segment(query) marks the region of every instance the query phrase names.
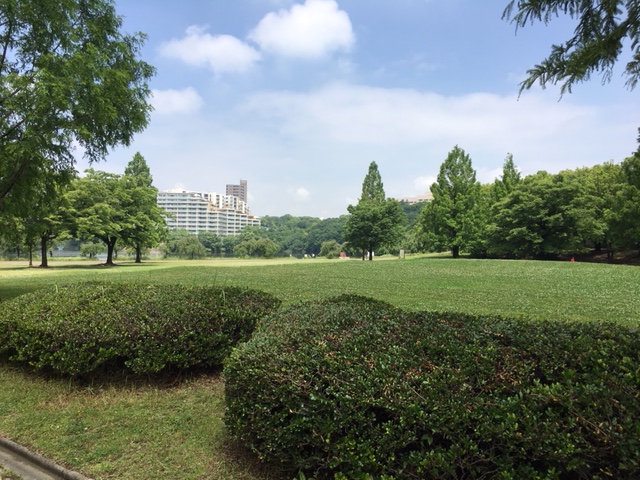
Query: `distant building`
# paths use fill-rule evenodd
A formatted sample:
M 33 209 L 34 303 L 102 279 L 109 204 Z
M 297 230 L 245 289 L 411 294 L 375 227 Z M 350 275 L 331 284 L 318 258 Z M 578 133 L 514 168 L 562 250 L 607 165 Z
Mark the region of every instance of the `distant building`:
M 260 219 L 250 213 L 247 203 L 237 196 L 213 193 L 178 190 L 166 190 L 157 192 L 157 204 L 167 212 L 166 220 L 169 229 L 184 229 L 194 234 L 201 232 L 210 232 L 221 236 L 236 235 L 246 226 L 260 226 Z
M 248 203 L 247 181 L 241 179 L 239 185 L 235 185 L 229 184 L 226 185 L 226 195 L 230 196 L 234 196 L 238 198 L 246 203 Z
M 433 199 L 431 192 L 427 192 L 427 193 L 420 195 L 397 198 L 397 200 L 402 202 L 406 202 L 410 204 L 413 204 L 421 202 L 429 201 Z

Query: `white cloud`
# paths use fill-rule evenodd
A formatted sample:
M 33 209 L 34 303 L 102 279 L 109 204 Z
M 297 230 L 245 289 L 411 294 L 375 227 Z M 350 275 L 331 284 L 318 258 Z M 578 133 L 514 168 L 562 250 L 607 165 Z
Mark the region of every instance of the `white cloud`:
M 196 111 L 204 104 L 203 100 L 194 88 L 190 87 L 180 90 L 169 89 L 167 90 L 152 90 L 152 95 L 151 102 L 154 108 L 154 111 L 160 114 L 189 113 Z
M 476 179 L 482 183 L 493 183 L 496 179 L 501 177 L 503 173 L 502 167 L 490 169 L 484 167 L 480 167 L 476 169 Z
M 437 177 L 433 176 L 420 176 L 414 180 L 414 187 L 416 191 L 425 192 L 431 191 L 430 190 L 431 185 L 437 181 Z
M 559 103 L 554 92 L 527 93 L 518 99 L 517 94 L 501 95 L 482 93 L 449 96 L 411 89 L 389 89 L 341 83 L 335 83 L 310 92 L 262 92 L 247 98 L 242 110 L 245 118 L 251 118 L 254 131 L 262 131 L 306 152 L 318 151 L 318 156 L 341 158 L 340 164 L 334 167 L 342 171 L 375 160 L 382 166 L 386 163 L 393 167 L 385 177 L 385 184 L 405 191 L 417 176 L 434 176 L 449 151 L 457 144 L 470 155 L 479 181 L 491 181 L 499 174 L 507 153 L 512 152 L 516 164 L 524 175 L 541 170 L 556 172 L 562 169 L 604 162 L 613 159 L 619 161 L 632 149 L 637 120 L 632 104 L 585 105 L 573 102 L 569 96 Z M 393 184 L 391 178 L 401 176 L 405 179 L 404 187 Z
M 289 193 L 293 196 L 295 200 L 300 201 L 307 201 L 310 197 L 310 191 L 303 187 L 297 187 L 299 188 L 295 188 L 289 189 Z
M 547 99 L 541 95 L 528 95 L 518 100 L 516 95 L 503 96 L 484 93 L 477 93 L 454 97 L 407 89 L 391 89 L 343 84 L 333 84 L 315 91 L 306 93 L 284 92 L 267 92 L 259 93 L 248 99 L 244 109 L 278 125 L 282 133 L 292 136 L 313 136 L 347 143 L 386 146 L 427 142 L 445 143 L 451 146 L 463 142 L 468 143 L 490 144 L 504 151 L 503 156 L 523 142 L 539 142 L 542 137 L 559 137 L 576 132 L 586 125 L 592 123 L 598 113 L 595 107 L 579 105 Z
M 339 9 L 337 2 L 333 0 L 307 0 L 303 5 L 295 4 L 288 10 L 281 10 L 267 14 L 250 34 L 249 38 L 257 43 L 262 50 L 290 57 L 305 58 L 318 58 L 337 50 L 349 50 L 356 41 L 348 14 L 344 11 Z
M 170 58 L 176 58 L 187 64 L 197 66 L 206 66 L 217 73 L 231 72 L 236 73 L 243 73 L 250 69 L 260 58 L 260 53 L 249 45 L 230 35 L 213 35 L 206 33 L 204 28 L 199 26 L 191 26 L 186 31 L 186 36 L 181 39 L 173 39 L 160 46 L 160 53 Z

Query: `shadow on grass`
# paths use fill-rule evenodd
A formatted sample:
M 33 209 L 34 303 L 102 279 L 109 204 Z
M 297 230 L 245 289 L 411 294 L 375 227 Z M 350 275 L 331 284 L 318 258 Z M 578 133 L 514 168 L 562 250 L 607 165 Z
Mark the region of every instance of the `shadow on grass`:
M 86 374 L 76 375 L 63 374 L 48 368 L 37 369 L 23 362 L 14 362 L 9 360 L 10 354 L 6 353 L 0 357 L 0 369 L 13 371 L 34 382 L 60 382 L 70 386 L 73 390 L 80 391 L 123 390 L 127 391 L 152 388 L 160 390 L 172 390 L 193 382 L 208 383 L 222 382 L 222 367 L 194 367 L 187 369 L 168 367 L 159 372 L 146 374 L 137 374 L 126 368 L 123 361 L 109 362 Z
M 117 262 L 112 265 L 108 265 L 104 263 L 95 263 L 87 261 L 86 263 L 76 263 L 76 262 L 67 264 L 60 262 L 50 262 L 47 267 L 42 267 L 39 265 L 28 266 L 23 264 L 19 265 L 4 266 L 0 261 L 0 273 L 3 271 L 17 271 L 29 269 L 39 269 L 44 271 L 49 270 L 91 270 L 117 268 L 138 267 L 149 267 L 162 265 L 160 262 L 151 262 L 153 261 L 138 263 L 132 262 Z
M 222 454 L 226 463 L 237 466 L 239 470 L 237 474 L 243 479 L 278 480 L 288 480 L 295 477 L 295 471 L 284 472 L 279 466 L 262 463 L 255 454 L 245 447 L 231 439 L 227 438 L 223 443 L 222 448 Z

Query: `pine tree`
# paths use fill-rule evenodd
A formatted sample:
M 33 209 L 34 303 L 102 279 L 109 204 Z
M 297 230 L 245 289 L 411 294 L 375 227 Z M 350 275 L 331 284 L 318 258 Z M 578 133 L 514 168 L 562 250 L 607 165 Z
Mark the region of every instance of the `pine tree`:
M 376 163 L 375 161 L 370 163 L 367 175 L 365 176 L 362 187 L 362 193 L 360 201 L 366 201 L 385 202 L 385 194 L 381 177 Z
M 372 162 L 363 182 L 361 198 L 356 206 L 349 205 L 348 210 L 350 214 L 345 225 L 345 240 L 353 246 L 363 252 L 362 257 L 364 261 L 367 251 L 369 260 L 373 260 L 373 252 L 377 249 L 383 247 L 391 247 L 402 238 L 402 226 L 404 222 L 404 213 L 398 201 L 394 199 L 386 199 L 380 174 L 376 163 Z
M 442 164 L 436 181 L 430 189 L 434 199 L 427 203 L 421 213 L 421 220 L 426 242 L 435 250 L 450 249 L 454 258 L 458 257 L 461 250 L 479 239 L 484 217 L 483 212 L 484 204 L 481 192 L 480 183 L 476 181 L 476 173 L 472 166 L 470 157 L 460 147 L 455 146 Z

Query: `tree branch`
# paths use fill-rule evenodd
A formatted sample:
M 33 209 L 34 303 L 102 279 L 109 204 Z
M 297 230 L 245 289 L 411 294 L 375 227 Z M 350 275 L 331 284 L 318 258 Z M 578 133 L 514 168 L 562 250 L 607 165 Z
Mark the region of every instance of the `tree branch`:
M 27 160 L 20 163 L 17 169 L 15 170 L 8 176 L 7 181 L 4 186 L 0 190 L 0 206 L 3 202 L 5 197 L 13 187 L 20 177 L 26 168 L 27 164 Z

